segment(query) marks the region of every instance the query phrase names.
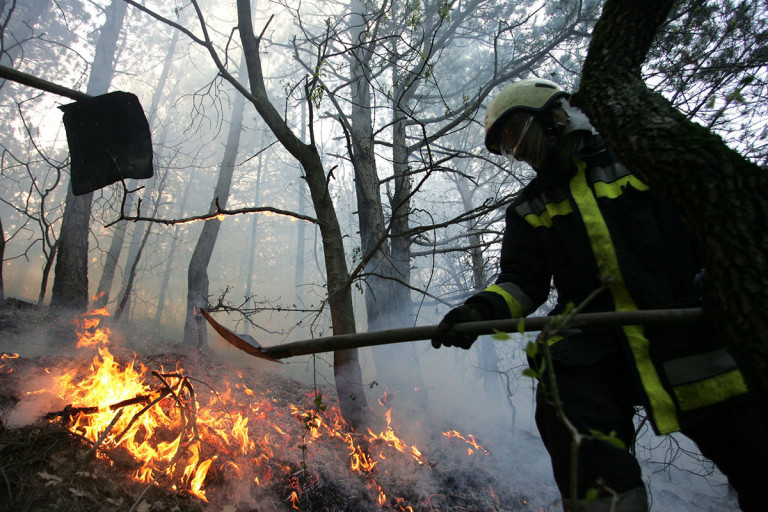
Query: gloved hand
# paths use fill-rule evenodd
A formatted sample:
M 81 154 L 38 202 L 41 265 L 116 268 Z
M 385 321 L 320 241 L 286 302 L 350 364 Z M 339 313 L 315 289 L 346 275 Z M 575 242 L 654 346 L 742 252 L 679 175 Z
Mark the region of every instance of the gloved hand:
M 438 325 L 438 331 L 431 341 L 433 348 L 440 348 L 441 345 L 446 347 L 455 346 L 465 349 L 469 349 L 478 337 L 477 335 L 469 335 L 453 330 L 454 325 L 458 323 L 481 321 L 484 319 L 478 311 L 473 307 L 465 304 L 449 311 Z

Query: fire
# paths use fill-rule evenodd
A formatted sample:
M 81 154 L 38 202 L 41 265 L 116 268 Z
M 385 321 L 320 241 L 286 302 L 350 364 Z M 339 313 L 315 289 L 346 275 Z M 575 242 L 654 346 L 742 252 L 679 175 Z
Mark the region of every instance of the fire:
M 203 484 L 215 457 L 201 457 L 203 440 L 198 429 L 204 426 L 215 431 L 228 442 L 241 445 L 242 450 L 247 450 L 247 419 L 239 415 L 225 419 L 226 425 L 215 425 L 212 417 L 199 408 L 190 380 L 179 370 L 169 373 L 152 371 L 133 362 L 123 367 L 107 348 L 110 330 L 99 326 L 101 319 L 109 314 L 103 309 L 90 311 L 77 317 L 75 322 L 79 338 L 77 346 L 96 350 L 86 377 L 79 377 L 77 370 L 71 370 L 56 378 L 58 394 L 70 406 L 58 415 L 69 429 L 104 449 L 124 449 L 140 464 L 133 476 L 140 482 L 155 482 L 165 475 L 178 480 L 187 491 L 201 499 L 206 500 Z M 155 386 L 150 386 L 146 381 L 155 381 Z
M 4 354 L 0 354 L 0 361 L 2 361 L 16 359 L 20 356 L 16 353 L 2 353 Z M 4 373 L 8 374 L 13 372 L 13 368 L 10 368 Z M 0 370 L 2 370 L 6 367 L 4 363 L 0 365 Z
M 387 473 L 387 461 L 399 453 L 428 470 L 434 467 L 417 447 L 400 439 L 392 426 L 392 408 L 385 411 L 386 427 L 377 434 L 368 428 L 367 433 L 350 432 L 337 407 L 326 404 L 322 394 L 314 392 L 307 395 L 302 406 L 275 399 L 271 391 L 248 384 L 242 372 L 235 373 L 240 382 L 222 384 L 223 390 L 207 389 L 180 368 L 152 370 L 137 361 L 122 364 L 108 349 L 110 331 L 100 323 L 109 314 L 102 308 L 77 316 L 78 347 L 94 352 L 86 370 L 47 371 L 57 383 L 53 391 L 69 406 L 46 417 L 52 421 L 59 421 L 75 435 L 90 441 L 97 456 L 110 462 L 110 451 L 124 451 L 136 463 L 130 474 L 134 480 L 152 485 L 164 485 L 207 502 L 206 480 L 222 481 L 222 475 L 263 488 L 279 481 L 291 481 L 292 494 L 284 496 L 294 509 L 299 509 L 304 491 L 295 475 L 306 471 L 306 462 L 324 442 L 346 448 L 349 463 L 347 471 L 357 474 L 382 508 L 406 512 L 414 510 L 405 500 L 384 489 L 379 477 Z M 463 440 L 478 450 L 484 450 L 474 438 L 454 431 L 443 433 L 446 437 Z M 0 362 L 4 364 L 19 355 L 3 353 Z M 199 394 L 193 384 L 205 392 Z
M 401 440 L 397 436 L 394 432 L 391 426 L 391 414 L 392 410 L 391 408 L 385 413 L 387 424 L 386 431 L 379 434 L 374 434 L 372 431 L 368 430 L 370 442 L 383 441 L 401 452 L 409 455 L 420 464 L 424 464 L 428 462 L 426 458 L 421 453 L 417 447 L 413 445 L 409 447 Z
M 487 455 L 490 455 L 490 452 L 481 445 L 479 443 L 472 434 L 465 436 L 459 432 L 454 430 L 443 432 L 444 436 L 450 439 L 458 439 L 463 441 L 472 446 L 466 450 L 469 456 L 473 455 L 475 451 L 481 451 Z
M 106 308 L 92 310 L 76 317 L 74 322 L 78 336 L 77 348 L 86 347 L 93 347 L 102 344 L 108 343 L 110 332 L 108 328 L 100 329 L 98 327 L 102 317 L 110 316 Z

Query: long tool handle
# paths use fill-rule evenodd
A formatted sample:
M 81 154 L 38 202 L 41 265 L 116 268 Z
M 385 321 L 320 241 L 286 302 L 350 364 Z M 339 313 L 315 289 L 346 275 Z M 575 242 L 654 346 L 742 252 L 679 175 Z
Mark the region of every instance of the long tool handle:
M 38 89 L 53 93 L 62 96 L 70 98 L 77 101 L 91 98 L 93 96 L 77 91 L 73 90 L 20 71 L 4 66 L 0 65 L 0 77 L 9 80 Z
M 426 326 L 394 329 L 372 332 L 345 334 L 318 338 L 261 348 L 263 354 L 276 359 L 348 349 L 420 340 L 431 339 L 437 332 L 437 326 Z M 685 309 L 628 311 L 577 314 L 569 317 L 567 321 L 567 328 L 607 326 L 676 323 L 694 321 L 703 318 L 702 308 Z M 505 332 L 522 332 L 541 331 L 549 322 L 557 321 L 558 317 L 532 317 L 524 319 L 511 319 L 463 323 L 454 325 L 454 329 L 469 334 L 491 334 L 498 331 Z

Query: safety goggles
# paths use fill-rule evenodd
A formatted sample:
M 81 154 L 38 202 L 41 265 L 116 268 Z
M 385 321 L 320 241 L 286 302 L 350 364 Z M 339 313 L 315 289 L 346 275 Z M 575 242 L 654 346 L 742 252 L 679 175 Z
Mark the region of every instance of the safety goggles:
M 520 160 L 518 151 L 521 149 L 521 145 L 534 119 L 533 115 L 528 113 L 520 113 L 512 116 L 506 123 L 501 133 L 500 148 L 501 153 L 507 157 L 512 164 L 516 160 Z

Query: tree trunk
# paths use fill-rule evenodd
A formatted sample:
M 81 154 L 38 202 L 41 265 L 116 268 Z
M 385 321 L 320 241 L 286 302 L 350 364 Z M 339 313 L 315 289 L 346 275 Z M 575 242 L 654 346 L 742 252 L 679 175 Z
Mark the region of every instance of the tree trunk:
M 154 320 L 155 324 L 159 324 L 161 320 L 164 309 L 169 284 L 172 271 L 175 252 L 179 244 L 179 235 L 180 227 L 178 224 L 175 228 L 170 250 L 167 259 L 162 281 L 158 293 L 159 297 Z M 179 209 L 179 215 L 183 216 L 193 179 L 188 179 L 183 193 Z
M 59 239 L 59 246 L 54 273 L 54 279 L 50 306 L 54 307 L 72 309 L 81 313 L 88 307 L 88 284 L 87 267 L 89 224 L 91 209 L 92 192 L 78 197 L 73 195 L 71 186 L 69 186 Z
M 495 343 L 490 337 L 480 337 L 479 343 L 481 368 L 483 369 L 483 381 L 485 394 L 488 399 L 495 400 L 502 397 L 502 376 L 498 367 L 498 356 Z M 473 230 L 471 223 L 477 221 L 469 221 L 467 227 L 470 250 L 470 259 L 472 264 L 473 284 L 475 291 L 481 291 L 488 285 L 485 273 L 485 263 L 481 248 L 481 239 Z M 472 200 L 472 194 L 466 180 L 463 176 L 456 176 L 456 183 L 462 202 L 464 211 L 470 211 L 474 208 Z
M 251 219 L 251 230 L 249 239 L 249 250 L 247 267 L 246 272 L 246 285 L 245 296 L 248 304 L 253 304 L 253 300 L 251 296 L 252 292 L 252 287 L 254 276 L 254 269 L 259 215 L 253 215 Z M 259 156 L 256 178 L 256 191 L 253 199 L 255 204 L 259 204 L 260 200 L 261 176 L 262 174 L 263 152 Z M 249 335 L 250 327 L 250 322 L 245 322 L 244 333 Z M 304 224 L 302 221 L 298 224 Z
M 126 273 L 124 288 L 119 299 L 119 302 L 112 320 L 117 323 L 121 319 L 123 314 L 130 311 L 131 302 L 134 285 L 136 279 L 138 266 L 148 239 L 152 231 L 153 223 L 149 222 L 144 227 L 143 235 L 138 224 L 134 230 L 133 243 L 131 244 L 132 250 L 127 261 L 128 272 Z M 167 174 L 160 181 L 157 191 L 151 215 L 156 216 L 160 205 L 160 201 L 163 195 L 166 184 L 166 180 Z M 142 201 L 143 204 L 149 204 L 151 200 L 153 187 L 147 186 Z M 157 177 L 152 183 L 157 184 Z
M 294 281 L 295 304 L 302 310 L 304 305 L 305 268 L 306 258 L 305 252 L 306 232 L 306 223 L 302 222 L 297 222 L 297 242 Z M 300 176 L 297 186 L 298 214 L 306 214 L 305 183 L 303 169 L 300 169 Z M 304 313 L 300 311 L 296 311 L 294 317 L 296 326 L 295 328 L 296 338 L 301 339 L 307 337 L 309 333 L 302 325 L 304 318 Z M 301 109 L 301 116 L 300 125 L 302 129 L 301 139 L 306 141 L 307 111 L 307 106 L 305 102 L 302 102 Z
M 102 307 L 107 304 L 115 273 L 126 234 L 126 221 L 121 221 L 115 227 L 109 249 L 106 256 L 104 266 L 97 291 L 95 305 L 97 307 Z M 168 52 L 166 56 L 160 78 L 155 88 L 149 113 L 149 122 L 151 127 L 155 118 L 158 105 L 164 90 L 172 63 L 176 45 L 179 37 L 179 31 L 174 30 Z M 164 147 L 165 129 L 164 133 L 157 147 Z M 132 203 L 130 196 L 125 206 L 129 208 Z M 129 184 L 128 189 L 133 189 L 136 187 Z
M 386 232 L 379 178 L 374 164 L 370 171 L 356 174 L 357 180 L 365 183 L 368 206 L 361 202 L 361 187 L 358 185 L 358 206 L 363 254 L 377 251 L 376 257 L 371 260 L 366 270 L 378 274 L 367 278 L 366 300 L 369 332 L 392 327 L 405 327 L 413 325 L 410 283 L 411 271 L 410 240 L 406 237 L 397 234 L 407 232 L 409 225 L 411 183 L 408 174 L 408 151 L 406 141 L 405 116 L 400 109 L 398 99 L 405 101 L 403 87 L 395 71 L 393 86 L 396 93 L 393 100 L 393 137 L 392 162 L 394 177 L 394 190 L 388 193 L 392 213 L 390 231 Z M 398 394 L 411 413 L 420 415 L 424 421 L 429 421 L 430 410 L 427 392 L 423 379 L 416 344 L 410 343 L 396 346 L 380 346 L 372 348 L 377 374 L 377 381 L 384 384 L 386 391 Z M 368 141 L 365 150 L 373 156 L 372 114 L 369 99 L 366 103 L 367 109 L 358 113 L 359 119 L 367 124 L 366 133 L 362 134 Z M 370 81 L 367 76 L 358 80 L 365 80 L 366 94 L 370 94 Z M 377 242 L 382 239 L 383 243 L 377 247 Z
M 334 334 L 355 333 L 355 324 L 351 291 L 348 282 L 349 273 L 347 268 L 342 235 L 331 196 L 328 189 L 329 176 L 325 174 L 320 156 L 314 142 L 307 145 L 296 137 L 269 99 L 263 79 L 259 50 L 260 41 L 253 33 L 250 0 L 237 0 L 238 12 L 238 27 L 247 60 L 250 85 L 250 99 L 270 129 L 285 148 L 303 166 L 318 220 L 322 239 L 327 276 L 328 298 Z M 351 428 L 357 429 L 363 426 L 368 408 L 363 385 L 357 350 L 334 351 L 334 376 L 342 414 Z
M 212 219 L 205 222 L 189 263 L 186 319 L 184 330 L 184 342 L 187 347 L 199 352 L 208 349 L 206 323 L 198 309 L 207 307 L 209 292 L 209 280 L 207 270 L 221 225 L 219 219 Z M 245 98 L 241 95 L 237 95 L 234 102 L 227 141 L 213 198 L 208 213 L 214 212 L 218 208 L 225 208 L 228 200 L 242 129 Z M 245 68 L 244 56 L 240 68 L 243 77 Z
M 640 2 L 609 0 L 595 29 L 583 71 L 581 87 L 573 100 L 588 116 L 624 164 L 666 198 L 689 228 L 699 244 L 707 271 L 707 287 L 711 299 L 704 305 L 707 315 L 722 327 L 734 357 L 740 365 L 748 385 L 759 401 L 764 419 L 768 421 L 768 289 L 768 238 L 764 235 L 768 221 L 768 174 L 725 145 L 722 139 L 701 126 L 689 121 L 664 99 L 647 88 L 641 79 L 640 70 L 658 29 L 669 13 L 674 0 L 655 0 Z
M 128 269 L 125 289 L 120 300 L 113 317 L 113 322 L 119 322 L 126 309 L 130 307 L 130 300 L 134 286 L 135 279 L 139 262 L 148 238 L 151 232 L 153 224 L 151 222 L 146 225 L 144 233 L 140 243 L 135 257 L 131 263 L 130 268 Z
M 70 184 L 68 190 L 66 204 L 63 216 L 51 302 L 51 306 L 69 308 L 83 312 L 88 306 L 88 241 L 91 210 L 92 193 L 74 197 Z M 127 5 L 121 0 L 114 0 L 107 10 L 106 22 L 100 31 L 96 52 L 87 90 L 87 94 L 92 95 L 104 94 L 108 91 L 115 69 L 114 59 Z
M 369 258 L 365 268 L 365 296 L 368 330 L 375 331 L 409 325 L 410 295 L 401 291 L 408 289 L 394 279 L 403 281 L 403 276 L 399 275 L 390 248 L 389 237 L 383 210 L 381 188 L 375 159 L 371 102 L 371 78 L 367 72 L 372 54 L 369 47 L 371 43 L 364 40 L 366 23 L 361 14 L 352 14 L 352 24 L 356 29 L 353 38 L 358 44 L 352 52 L 351 77 L 350 155 L 355 173 L 356 193 L 361 242 L 361 252 L 364 258 Z M 383 391 L 393 396 L 412 414 L 423 415 L 429 412 L 425 388 L 412 346 L 382 346 L 372 348 L 376 370 L 376 381 L 383 386 Z M 357 2 L 352 8 L 352 12 L 359 13 L 364 8 Z
M 50 248 L 50 252 L 46 255 L 45 246 L 43 250 L 45 257 L 45 262 L 43 267 L 40 288 L 37 304 L 42 305 L 44 301 L 49 279 L 50 273 L 57 255 L 59 244 L 59 240 L 57 239 Z M 45 243 L 45 237 L 44 239 L 44 245 Z
M 132 282 L 133 278 L 129 269 L 136 267 L 136 264 L 140 258 L 142 247 L 141 242 L 146 231 L 150 227 L 138 223 L 134 223 L 131 238 L 129 245 L 129 250 L 125 265 L 126 270 L 123 275 L 123 282 L 119 293 L 116 299 L 119 302 L 115 312 L 117 318 L 113 317 L 115 321 L 121 316 L 117 311 L 130 306 L 130 290 L 133 286 Z M 150 203 L 152 195 L 152 186 L 146 186 L 140 200 L 141 204 L 146 205 Z M 155 212 L 157 209 L 157 204 L 155 204 Z M 153 186 L 156 181 L 151 181 Z
M 5 300 L 3 278 L 4 257 L 4 253 L 6 242 L 2 223 L 2 219 L 0 219 L 0 305 L 4 304 Z
M 111 288 L 118 262 L 122 249 L 126 233 L 127 226 L 127 222 L 121 221 L 116 225 L 111 239 L 110 246 L 105 256 L 105 262 L 99 282 L 94 303 L 94 307 L 100 308 L 106 306 L 109 301 Z

